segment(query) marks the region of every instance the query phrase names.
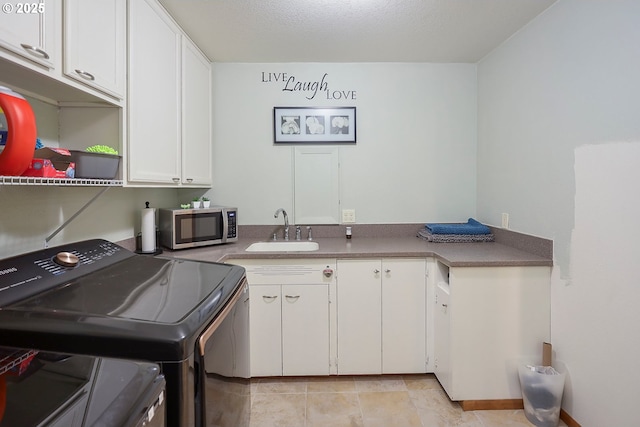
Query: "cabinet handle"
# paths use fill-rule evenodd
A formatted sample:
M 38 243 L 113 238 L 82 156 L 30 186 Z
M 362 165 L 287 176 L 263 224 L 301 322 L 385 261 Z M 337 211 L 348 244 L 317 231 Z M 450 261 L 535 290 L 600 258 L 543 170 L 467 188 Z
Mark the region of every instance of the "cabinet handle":
M 180 180 L 180 178 L 175 177 L 171 179 L 174 181 L 172 182 L 178 183 Z
M 334 271 L 330 268 L 329 269 L 328 267 L 323 270 L 323 275 L 328 278 L 331 277 Z
M 391 274 L 391 270 L 389 269 L 385 269 L 385 273 L 389 274 L 390 272 Z
M 373 270 L 374 274 L 377 274 L 381 272 L 377 269 L 375 269 Z
M 448 304 L 444 304 L 443 302 L 442 306 L 445 308 L 449 307 L 448 306 Z
M 50 57 L 47 53 L 47 52 L 37 47 L 32 46 L 27 44 L 21 44 L 22 47 L 30 53 L 41 57 L 45 59 L 50 59 Z
M 299 299 L 300 297 L 299 295 L 295 296 L 291 295 L 285 295 L 285 299 L 286 298 L 289 300 L 293 300 L 295 301 Z
M 272 296 L 264 295 L 262 297 L 264 301 L 271 302 L 277 298 L 277 296 Z
M 87 80 L 94 81 L 95 79 L 95 77 L 90 73 L 79 69 L 75 69 L 75 72 L 83 78 Z
M 185 180 L 189 183 L 192 183 L 193 181 L 193 179 L 192 178 L 188 178 Z

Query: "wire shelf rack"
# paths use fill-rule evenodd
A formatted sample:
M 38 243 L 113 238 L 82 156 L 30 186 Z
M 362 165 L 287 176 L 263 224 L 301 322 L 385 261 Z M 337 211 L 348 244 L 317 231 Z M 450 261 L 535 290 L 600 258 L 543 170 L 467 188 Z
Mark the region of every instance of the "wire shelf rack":
M 123 180 L 92 179 L 76 178 L 56 178 L 36 177 L 14 176 L 0 176 L 0 185 L 22 185 L 45 186 L 49 185 L 56 186 L 123 186 Z

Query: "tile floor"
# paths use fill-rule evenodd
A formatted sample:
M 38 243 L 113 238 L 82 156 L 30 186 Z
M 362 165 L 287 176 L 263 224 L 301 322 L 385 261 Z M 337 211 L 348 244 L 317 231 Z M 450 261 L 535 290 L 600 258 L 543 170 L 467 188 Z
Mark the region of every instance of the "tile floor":
M 531 427 L 522 410 L 463 411 L 458 404 L 450 401 L 434 376 L 428 375 L 353 377 L 284 378 L 254 379 L 251 383 L 251 404 L 250 427 L 439 427 L 450 426 L 481 427 L 517 426 Z M 567 426 L 561 421 L 559 426 Z

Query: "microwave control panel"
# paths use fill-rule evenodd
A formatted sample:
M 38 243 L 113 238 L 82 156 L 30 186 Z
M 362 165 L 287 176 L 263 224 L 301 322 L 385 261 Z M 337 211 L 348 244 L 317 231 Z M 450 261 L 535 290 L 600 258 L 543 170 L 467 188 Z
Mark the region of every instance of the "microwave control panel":
M 227 240 L 233 239 L 237 239 L 237 211 L 233 210 L 229 210 L 231 211 L 227 211 L 227 221 L 228 229 Z

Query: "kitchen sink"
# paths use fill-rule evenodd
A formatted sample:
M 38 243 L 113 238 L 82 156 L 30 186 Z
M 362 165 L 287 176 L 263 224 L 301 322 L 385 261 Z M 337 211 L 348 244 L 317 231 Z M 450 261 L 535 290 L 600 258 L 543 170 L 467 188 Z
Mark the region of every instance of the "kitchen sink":
M 246 250 L 250 252 L 279 252 L 300 251 L 315 251 L 319 249 L 319 244 L 314 241 L 268 241 L 266 242 L 257 242 L 250 245 Z

